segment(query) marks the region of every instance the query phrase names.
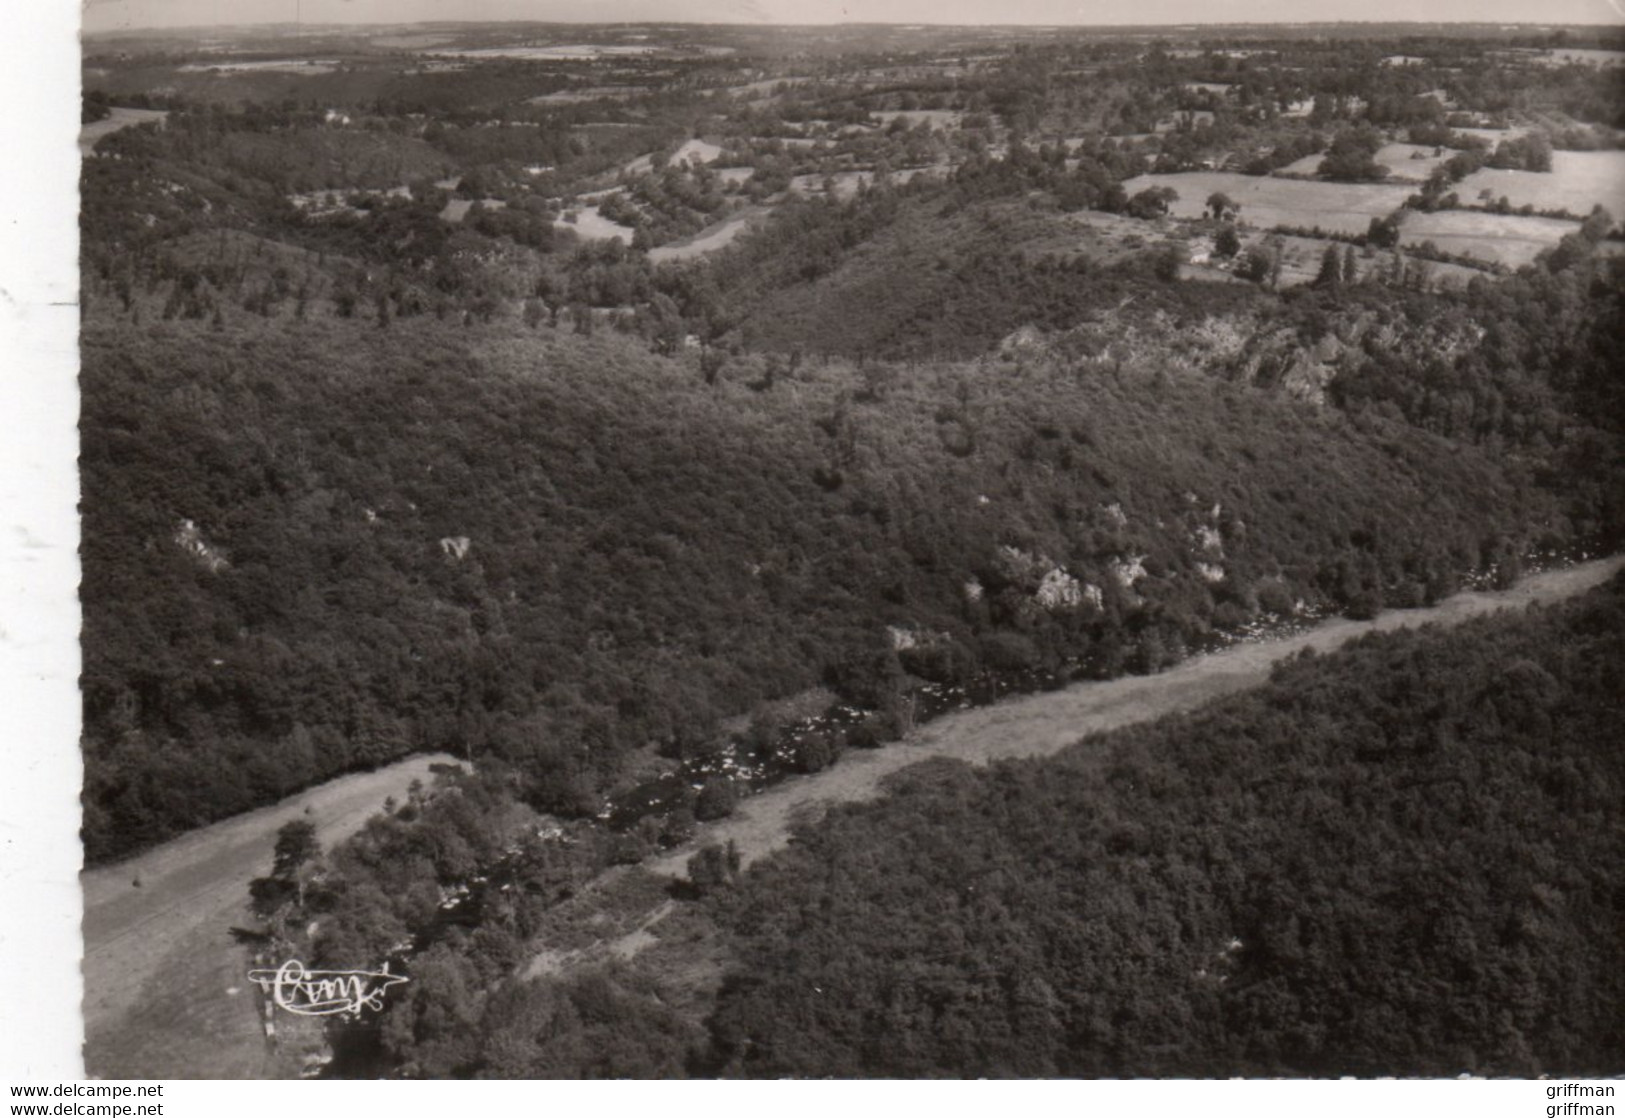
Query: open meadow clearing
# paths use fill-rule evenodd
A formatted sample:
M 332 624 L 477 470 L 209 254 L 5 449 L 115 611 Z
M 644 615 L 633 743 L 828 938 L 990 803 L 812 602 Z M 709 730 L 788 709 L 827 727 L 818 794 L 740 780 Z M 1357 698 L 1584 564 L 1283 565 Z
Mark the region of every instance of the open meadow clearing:
M 1477 203 L 1485 190 L 1493 200 L 1505 196 L 1515 209 L 1530 204 L 1538 210 L 1563 209 L 1582 217 L 1596 205 L 1601 204 L 1616 218 L 1625 217 L 1625 151 L 1554 151 L 1552 157 L 1552 171 L 1543 173 L 1526 171 L 1484 168 L 1467 177 L 1455 189 L 1463 202 Z
M 1460 210 L 1409 214 L 1401 228 L 1401 244 L 1408 247 L 1430 241 L 1443 251 L 1516 267 L 1532 262 L 1540 252 L 1555 245 L 1564 235 L 1578 231 L 1577 223 L 1560 219 L 1515 215 L 1500 215 Z
M 1450 149 L 1439 149 L 1429 146 L 1404 143 L 1390 143 L 1381 148 L 1373 158 L 1380 165 L 1388 167 L 1390 179 L 1420 183 L 1426 180 L 1433 170 L 1443 164 L 1455 153 Z
M 1345 184 L 1250 176 L 1231 172 L 1188 172 L 1175 174 L 1138 176 L 1123 185 L 1130 196 L 1149 187 L 1164 186 L 1174 189 L 1180 197 L 1170 205 L 1170 212 L 1181 218 L 1201 217 L 1208 197 L 1217 191 L 1226 194 L 1241 206 L 1240 221 L 1262 230 L 1282 225 L 1308 229 L 1317 226 L 1329 232 L 1356 234 L 1367 232 L 1371 219 L 1385 217 L 1402 204 L 1412 191 L 1408 186 L 1391 184 Z
M 613 221 L 603 216 L 594 204 L 570 211 L 554 223 L 556 227 L 574 231 L 579 237 L 590 240 L 620 239 L 629 246 L 636 231 L 632 228 Z
M 461 198 L 453 198 L 448 200 L 440 215 L 443 220 L 455 223 L 461 223 L 476 203 L 489 210 L 504 209 L 507 203 L 501 199 L 488 198 L 476 200 Z

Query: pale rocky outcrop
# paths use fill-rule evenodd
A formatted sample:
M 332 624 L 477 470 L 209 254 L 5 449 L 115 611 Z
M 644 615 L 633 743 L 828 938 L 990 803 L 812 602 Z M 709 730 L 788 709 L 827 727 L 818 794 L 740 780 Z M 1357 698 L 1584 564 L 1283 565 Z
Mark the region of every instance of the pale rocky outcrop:
M 1081 604 L 1083 597 L 1079 581 L 1058 567 L 1052 569 L 1043 577 L 1034 595 L 1039 605 L 1051 611 L 1066 608 L 1074 608 Z
M 1135 582 L 1147 576 L 1144 566 L 1145 555 L 1118 557 L 1111 562 L 1111 570 L 1114 578 L 1124 590 L 1131 589 Z
M 223 554 L 204 539 L 200 531 L 191 519 L 182 519 L 179 523 L 173 539 L 176 546 L 191 557 L 202 567 L 212 573 L 217 573 L 229 567 L 229 562 Z

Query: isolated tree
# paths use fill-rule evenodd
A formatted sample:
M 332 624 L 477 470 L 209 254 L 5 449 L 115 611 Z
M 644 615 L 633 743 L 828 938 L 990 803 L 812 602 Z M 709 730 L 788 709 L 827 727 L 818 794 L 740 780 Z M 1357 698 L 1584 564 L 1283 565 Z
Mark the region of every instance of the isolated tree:
M 737 794 L 732 780 L 726 778 L 709 780 L 700 791 L 695 801 L 694 810 L 695 818 L 701 822 L 708 822 L 727 817 L 734 812 L 737 801 Z
M 713 843 L 705 846 L 688 860 L 687 869 L 689 884 L 696 893 L 703 894 L 734 883 L 738 876 L 741 866 L 741 857 L 735 844 L 731 839 L 726 847 Z
M 1131 216 L 1143 219 L 1148 219 L 1167 214 L 1171 203 L 1178 200 L 1179 194 L 1172 188 L 1161 185 L 1147 188 L 1132 196 L 1128 202 L 1128 211 Z
M 1206 204 L 1214 219 L 1222 220 L 1239 212 L 1240 206 L 1226 194 L 1217 190 L 1208 197 Z
M 1328 287 L 1340 285 L 1343 279 L 1342 255 L 1337 244 L 1330 244 L 1325 248 L 1318 273 L 1312 284 L 1316 287 Z
M 303 820 L 295 820 L 283 825 L 278 831 L 273 856 L 273 869 L 270 876 L 254 878 L 249 885 L 252 908 L 264 917 L 274 917 L 292 900 L 297 898 L 300 908 L 304 903 L 306 873 L 301 872 L 320 855 L 314 824 Z
M 1373 217 L 1370 221 L 1366 237 L 1367 243 L 1377 248 L 1392 248 L 1398 245 L 1400 237 L 1399 223 L 1393 214 L 1386 218 Z
M 1241 240 L 1234 227 L 1230 225 L 1226 225 L 1219 230 L 1214 241 L 1214 252 L 1220 256 L 1227 258 L 1234 258 L 1241 249 Z
M 1598 244 L 1607 237 L 1613 226 L 1612 216 L 1606 208 L 1598 203 L 1581 225 L 1579 235 L 1591 244 Z
M 1188 261 L 1188 251 L 1180 244 L 1168 244 L 1156 250 L 1153 256 L 1153 271 L 1158 280 L 1165 282 L 1175 282 L 1180 279 L 1182 266 Z
M 700 359 L 702 378 L 707 386 L 715 386 L 723 370 L 727 366 L 728 356 L 725 350 L 713 346 L 702 347 Z
M 1256 245 L 1249 248 L 1243 253 L 1234 270 L 1234 274 L 1241 278 L 1254 282 L 1262 282 L 1270 276 L 1272 268 L 1272 259 L 1270 253 Z
M 316 828 L 311 822 L 304 820 L 293 820 L 279 829 L 274 850 L 273 875 L 284 880 L 293 880 L 302 867 L 321 853 L 316 837 Z

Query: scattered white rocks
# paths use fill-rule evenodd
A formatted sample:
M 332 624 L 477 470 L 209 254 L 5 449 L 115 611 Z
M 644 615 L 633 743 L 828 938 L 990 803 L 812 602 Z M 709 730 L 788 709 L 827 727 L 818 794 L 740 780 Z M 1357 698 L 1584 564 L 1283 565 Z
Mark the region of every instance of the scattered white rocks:
M 919 629 L 900 626 L 887 626 L 887 633 L 892 649 L 899 652 L 908 650 L 933 647 L 947 642 L 951 639 L 946 632 Z M 824 719 L 817 717 L 803 720 L 801 725 L 806 728 L 820 728 L 824 723 Z
M 229 563 L 223 554 L 206 541 L 192 519 L 182 519 L 179 523 L 173 539 L 176 546 L 193 558 L 198 564 L 211 573 L 217 573 L 229 567 Z
M 1110 568 L 1114 578 L 1124 590 L 1132 589 L 1134 583 L 1148 576 L 1144 566 L 1145 554 L 1126 557 L 1119 557 L 1111 561 Z
M 1035 593 L 1036 601 L 1046 609 L 1053 610 L 1078 607 L 1082 602 L 1083 598 L 1080 582 L 1061 568 L 1057 567 L 1047 572 L 1042 579 Z

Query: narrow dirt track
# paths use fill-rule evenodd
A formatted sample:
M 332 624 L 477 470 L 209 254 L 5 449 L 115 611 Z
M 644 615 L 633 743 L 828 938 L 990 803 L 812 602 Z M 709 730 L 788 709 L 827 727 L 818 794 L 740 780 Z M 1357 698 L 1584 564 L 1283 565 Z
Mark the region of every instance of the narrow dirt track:
M 873 799 L 887 776 L 927 758 L 949 757 L 980 764 L 995 759 L 1051 755 L 1090 734 L 1175 713 L 1265 682 L 1273 664 L 1309 647 L 1324 653 L 1368 632 L 1418 627 L 1427 624 L 1452 625 L 1499 610 L 1562 600 L 1599 585 L 1625 566 L 1625 555 L 1534 575 L 1505 592 L 1462 592 L 1430 608 L 1385 612 L 1372 621 L 1331 620 L 1306 633 L 1275 641 L 1240 645 L 1190 660 L 1162 674 L 1077 684 L 1058 691 L 1025 696 L 941 717 L 897 744 L 876 751 L 846 751 L 837 765 L 813 776 L 793 778 L 748 800 L 734 816 L 701 829 L 694 843 L 644 865 L 653 872 L 680 877 L 693 850 L 702 843 L 735 843 L 745 864 L 785 846 L 796 821 L 819 816 L 832 804 Z
M 342 777 L 267 807 L 210 825 L 120 863 L 85 871 L 80 877 L 84 898 L 84 1015 L 87 1071 L 93 1076 L 146 1078 L 210 1072 L 209 1062 L 194 1063 L 175 1005 L 193 1008 L 213 1027 L 239 1032 L 245 1019 L 250 1037 L 257 1035 L 245 981 L 234 981 L 238 993 L 227 995 L 223 976 L 235 976 L 242 951 L 229 937 L 229 927 L 245 924 L 248 880 L 268 872 L 277 829 L 290 820 L 310 819 L 324 848 L 354 834 L 388 797 L 404 798 L 413 779 L 430 780 L 430 765 L 456 761 L 449 754 L 418 755 L 379 770 Z M 211 1003 L 229 997 L 241 1002 L 243 1011 L 214 1018 L 206 1012 Z M 231 1066 L 250 1070 L 255 1064 L 245 1052 Z

